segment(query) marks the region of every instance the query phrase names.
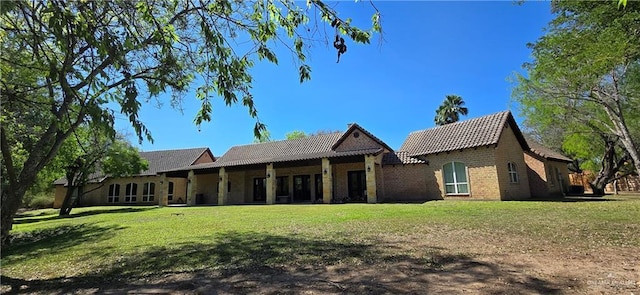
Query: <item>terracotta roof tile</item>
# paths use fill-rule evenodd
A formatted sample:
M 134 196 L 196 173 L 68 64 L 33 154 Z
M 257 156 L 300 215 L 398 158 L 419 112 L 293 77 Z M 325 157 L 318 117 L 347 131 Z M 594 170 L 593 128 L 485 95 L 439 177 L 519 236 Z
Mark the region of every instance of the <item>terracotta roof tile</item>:
M 498 143 L 503 127 L 508 120 L 516 124 L 509 110 L 498 113 L 454 123 L 414 132 L 410 133 L 400 149 L 412 156 L 424 155 L 476 147 L 490 145 Z M 521 143 L 527 149 L 526 144 L 517 126 L 514 126 L 514 130 Z
M 426 162 L 417 158 L 409 156 L 408 152 L 402 151 L 395 151 L 397 152 L 393 152 L 387 153 L 383 155 L 382 164 L 385 165 L 390 165 L 411 164 L 421 164 L 426 163 Z
M 546 147 L 529 137 L 525 137 L 529 146 L 530 146 L 530 151 L 534 154 L 544 158 L 549 159 L 557 160 L 565 162 L 572 162 L 573 160 L 561 154 Z
M 208 148 L 204 147 L 199 148 L 181 149 L 142 152 L 139 153 L 141 157 L 147 160 L 148 164 L 148 169 L 134 176 L 144 176 L 155 175 L 160 171 L 165 171 L 175 169 L 181 167 L 192 165 L 200 156 L 206 152 L 210 152 Z M 96 182 L 98 183 L 104 181 L 107 177 L 99 173 L 95 173 L 90 176 L 90 182 Z M 62 184 L 66 186 L 67 182 L 66 178 L 60 178 L 53 183 L 57 185 Z

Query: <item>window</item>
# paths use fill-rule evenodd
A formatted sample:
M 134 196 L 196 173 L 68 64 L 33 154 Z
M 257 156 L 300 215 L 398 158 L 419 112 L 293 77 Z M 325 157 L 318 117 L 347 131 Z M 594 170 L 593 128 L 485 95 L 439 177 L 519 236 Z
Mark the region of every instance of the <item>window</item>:
M 443 167 L 445 187 L 446 194 L 451 195 L 469 195 L 469 189 L 465 164 L 460 162 L 452 162 L 444 165 Z
M 151 182 L 148 182 L 144 184 L 143 188 L 143 192 L 142 201 L 145 202 L 150 202 L 154 201 L 155 183 Z
M 115 203 L 119 202 L 120 186 L 119 184 L 112 184 L 109 186 L 108 199 L 108 203 Z
M 135 183 L 128 183 L 126 186 L 125 198 L 125 202 L 136 202 L 137 188 L 137 184 Z
M 174 184 L 173 182 L 169 182 L 168 185 L 168 199 L 169 201 L 173 200 L 174 190 Z
M 289 185 L 288 176 L 283 176 L 281 177 L 276 177 L 276 196 L 288 196 L 289 194 Z
M 519 179 L 516 165 L 512 162 L 509 162 L 508 165 L 508 171 L 509 175 L 510 183 L 518 183 L 519 181 Z

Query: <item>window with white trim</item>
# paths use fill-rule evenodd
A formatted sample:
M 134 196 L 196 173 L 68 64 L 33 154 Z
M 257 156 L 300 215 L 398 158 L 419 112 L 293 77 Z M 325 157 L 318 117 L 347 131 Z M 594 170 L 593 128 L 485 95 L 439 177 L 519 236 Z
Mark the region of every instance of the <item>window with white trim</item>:
M 467 178 L 466 165 L 461 162 L 450 162 L 443 166 L 444 181 L 445 185 L 445 191 L 447 195 L 469 195 L 469 186 Z
M 142 201 L 145 202 L 150 202 L 154 201 L 155 183 L 153 182 L 148 182 L 143 185 L 143 192 Z
M 125 198 L 124 202 L 136 202 L 137 200 L 137 184 L 135 183 L 129 183 L 126 185 Z
M 169 182 L 168 185 L 168 200 L 171 201 L 173 200 L 174 192 L 174 184 L 173 182 Z
M 119 202 L 120 186 L 119 184 L 111 184 L 110 186 L 109 184 L 108 199 L 108 203 L 115 203 Z
M 511 183 L 518 183 L 519 181 L 518 173 L 516 164 L 512 162 L 509 162 L 507 163 L 510 182 Z

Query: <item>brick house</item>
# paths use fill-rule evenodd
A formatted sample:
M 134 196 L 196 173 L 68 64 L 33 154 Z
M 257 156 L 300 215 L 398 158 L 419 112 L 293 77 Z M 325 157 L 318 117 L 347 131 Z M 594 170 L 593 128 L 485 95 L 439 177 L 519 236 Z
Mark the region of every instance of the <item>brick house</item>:
M 561 197 L 568 192 L 568 187 L 570 183 L 568 165 L 572 160 L 565 156 L 545 147 L 531 138 L 526 138 L 530 149 L 524 154 L 527 165 L 527 174 L 529 178 L 529 183 L 532 197 Z
M 169 203 L 186 203 L 186 195 L 187 180 L 182 178 L 164 178 L 157 173 L 160 171 L 215 161 L 214 157 L 208 147 L 199 148 L 141 152 L 140 156 L 148 161 L 148 169 L 137 175 L 128 177 L 114 178 L 103 176 L 92 178 L 83 190 L 87 193 L 78 201 L 82 206 L 128 204 L 137 204 L 148 205 L 157 204 L 160 196 L 163 195 Z M 55 180 L 55 191 L 54 208 L 60 208 L 64 199 L 67 182 L 65 178 Z M 163 184 L 165 190 L 161 191 Z
M 231 147 L 224 155 L 216 159 L 207 149 L 195 149 L 190 157 L 155 166 L 144 173 L 129 179 L 105 179 L 104 188 L 82 201 L 82 205 L 131 203 L 130 186 L 125 186 L 134 179 L 146 186 L 151 182 L 158 187 L 153 201 L 163 206 L 183 200 L 187 205 L 206 204 L 228 205 L 233 204 L 315 203 L 352 202 L 417 202 L 454 197 L 509 200 L 528 198 L 539 193 L 537 182 L 535 186 L 530 185 L 531 172 L 539 168 L 529 168 L 525 156 L 537 156 L 523 136 L 510 112 L 506 111 L 477 118 L 410 133 L 399 151 L 395 151 L 381 140 L 357 124 L 350 124 L 346 131 L 295 139 L 245 145 Z M 546 168 L 564 162 L 542 157 L 536 164 Z M 150 199 L 135 198 L 137 203 L 151 203 Z M 175 150 L 154 152 L 159 153 L 181 153 Z M 64 192 L 64 185 L 59 185 L 60 192 Z M 156 160 L 149 158 L 150 166 Z M 547 181 L 548 177 L 534 179 Z M 122 188 L 118 193 L 116 183 Z

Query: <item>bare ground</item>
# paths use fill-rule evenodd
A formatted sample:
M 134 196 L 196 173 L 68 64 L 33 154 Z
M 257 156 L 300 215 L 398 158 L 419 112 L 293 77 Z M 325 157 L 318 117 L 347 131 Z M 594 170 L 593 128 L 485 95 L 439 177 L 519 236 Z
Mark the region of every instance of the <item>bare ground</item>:
M 98 277 L 65 278 L 46 280 L 20 280 L 2 277 L 2 293 L 67 294 L 309 294 L 422 294 L 426 293 L 443 294 L 640 294 L 640 256 L 638 247 L 602 247 L 595 249 L 562 245 L 550 241 L 490 233 L 445 229 L 434 232 L 404 236 L 387 235 L 379 238 L 375 247 L 387 253 L 374 261 L 348 260 L 324 265 L 298 264 L 266 265 L 233 269 L 203 270 L 193 272 L 169 273 L 132 279 L 102 280 Z

